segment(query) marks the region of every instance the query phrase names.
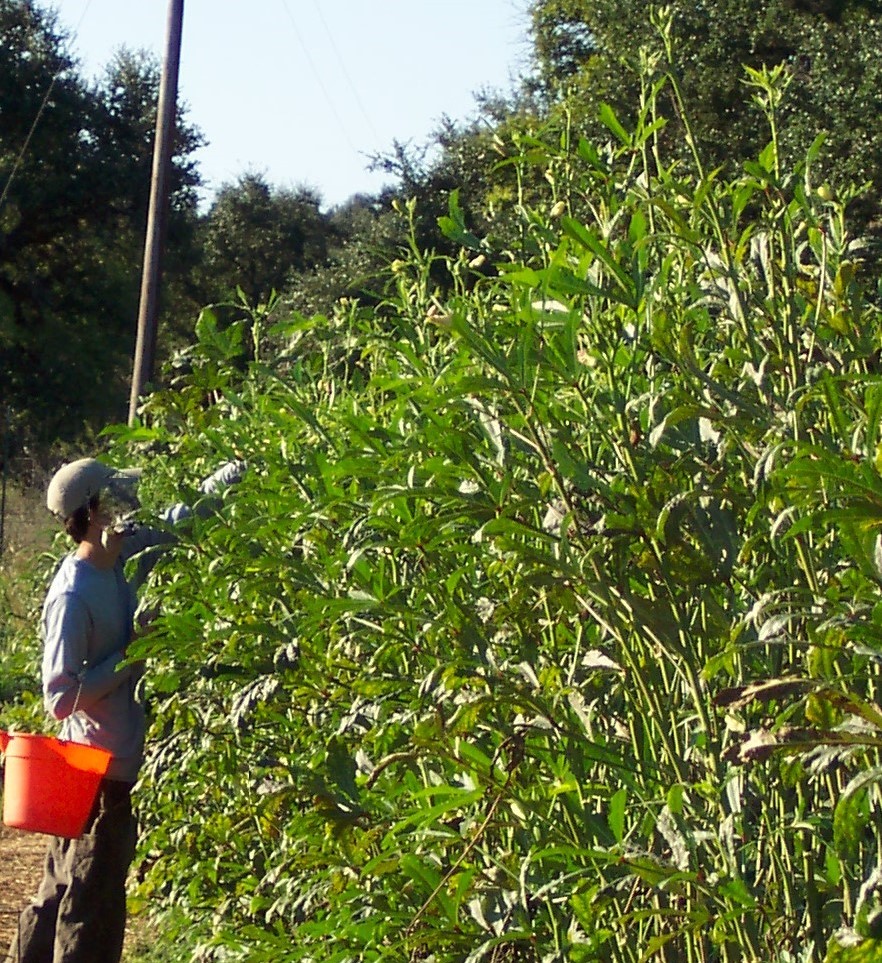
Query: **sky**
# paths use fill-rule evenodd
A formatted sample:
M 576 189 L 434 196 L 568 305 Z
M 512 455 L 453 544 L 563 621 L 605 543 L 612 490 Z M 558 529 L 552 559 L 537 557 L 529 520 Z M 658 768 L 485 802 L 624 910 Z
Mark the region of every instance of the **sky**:
M 423 146 L 444 115 L 461 121 L 475 115 L 475 93 L 485 90 L 507 92 L 526 68 L 529 53 L 527 0 L 185 0 L 178 97 L 186 107 L 189 121 L 200 129 L 208 143 L 195 155 L 205 184 L 202 203 L 208 203 L 216 189 L 246 173 L 260 174 L 277 187 L 307 186 L 318 190 L 327 209 L 357 193 L 378 191 L 390 176 L 366 170 L 371 156 L 388 152 L 395 140 Z M 55 9 L 85 79 L 99 77 L 120 47 L 151 51 L 161 63 L 166 48 L 169 0 L 47 0 L 42 4 Z

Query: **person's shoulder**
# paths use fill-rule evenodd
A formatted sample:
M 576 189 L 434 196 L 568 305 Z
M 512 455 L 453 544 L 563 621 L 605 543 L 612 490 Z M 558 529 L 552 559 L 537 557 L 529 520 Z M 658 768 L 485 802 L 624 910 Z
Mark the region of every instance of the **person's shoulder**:
M 61 558 L 56 566 L 50 582 L 50 592 L 54 590 L 63 590 L 64 586 L 68 585 L 75 579 L 77 570 L 75 553 L 69 553 Z
M 83 585 L 95 571 L 93 567 L 77 558 L 75 553 L 71 553 L 63 558 L 58 565 L 51 581 L 47 595 L 50 598 L 63 595 L 76 594 Z
M 77 565 L 75 557 L 67 556 L 60 563 L 48 588 L 43 605 L 43 612 L 44 618 L 57 611 L 76 603 L 82 593 L 82 579 L 84 574 L 81 566 Z

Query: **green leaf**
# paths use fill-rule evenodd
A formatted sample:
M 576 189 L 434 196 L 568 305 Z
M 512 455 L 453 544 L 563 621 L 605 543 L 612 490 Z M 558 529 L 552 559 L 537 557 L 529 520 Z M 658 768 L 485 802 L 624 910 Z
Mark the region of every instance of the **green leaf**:
M 643 953 L 640 958 L 641 963 L 647 963 L 652 959 L 657 958 L 657 954 L 669 943 L 676 939 L 681 935 L 677 932 L 669 932 L 651 937 L 647 942 Z
M 774 142 L 769 142 L 759 155 L 759 162 L 765 171 L 774 172 L 777 155 L 777 150 Z
M 882 422 L 882 383 L 876 383 L 867 387 L 865 395 L 864 406 L 866 413 L 867 434 L 866 445 L 868 452 L 875 453 L 879 444 L 879 427 Z
M 358 799 L 359 792 L 355 781 L 356 771 L 355 762 L 342 740 L 332 737 L 328 744 L 326 767 L 332 781 L 343 794 L 350 800 L 354 801 Z
M 648 222 L 642 210 L 638 208 L 633 213 L 629 223 L 628 236 L 632 243 L 636 244 L 646 238 L 648 230 Z
M 620 288 L 619 298 L 623 303 L 633 306 L 633 280 L 630 275 L 616 260 L 600 237 L 590 229 L 574 218 L 564 217 L 561 222 L 564 232 L 571 238 L 596 255 L 613 275 Z
M 649 442 L 652 447 L 656 447 L 667 429 L 687 420 L 693 420 L 697 422 L 701 417 L 716 422 L 719 418 L 718 411 L 700 405 L 688 404 L 682 405 L 665 415 L 661 422 L 652 429 L 649 436 Z
M 616 792 L 611 798 L 609 803 L 608 824 L 617 843 L 622 843 L 624 839 L 625 817 L 628 795 L 627 790 L 623 787 Z
M 847 798 L 866 789 L 871 785 L 878 783 L 882 783 L 882 766 L 875 766 L 867 770 L 860 773 L 851 779 L 840 796 L 840 800 Z
M 574 274 L 568 267 L 553 267 L 549 273 L 549 287 L 556 293 L 561 293 L 566 295 L 579 294 L 611 298 L 615 300 L 621 300 L 617 291 L 602 288 L 590 281 Z
M 181 674 L 173 671 L 156 671 L 151 674 L 151 687 L 160 693 L 172 693 L 178 691 L 181 686 Z
M 811 164 L 819 158 L 823 145 L 827 138 L 827 134 L 823 131 L 817 135 L 808 149 L 806 156 L 808 163 Z
M 751 893 L 743 880 L 739 878 L 733 878 L 727 880 L 721 884 L 719 888 L 722 895 L 726 898 L 740 907 L 753 908 L 757 906 L 756 899 Z
M 406 853 L 401 857 L 400 864 L 401 868 L 417 885 L 422 895 L 430 899 L 443 909 L 448 921 L 455 923 L 458 905 L 447 893 L 446 886 L 442 885 L 442 876 L 438 869 L 427 861 L 412 853 Z
M 833 818 L 833 845 L 840 858 L 847 861 L 853 859 L 856 855 L 869 819 L 869 809 L 867 805 L 867 784 L 861 784 L 850 793 L 841 795 L 836 805 Z
M 609 172 L 607 164 L 602 160 L 598 151 L 594 144 L 585 138 L 580 138 L 578 146 L 578 150 L 579 156 L 589 164 L 594 169 L 605 174 Z
M 682 784 L 674 784 L 669 790 L 667 796 L 667 805 L 672 814 L 677 815 L 682 814 L 686 789 Z
M 631 142 L 631 137 L 618 119 L 612 106 L 605 102 L 599 107 L 599 118 L 604 125 L 619 139 L 624 146 L 630 146 Z
M 482 249 L 481 240 L 468 229 L 465 223 L 465 216 L 459 204 L 459 189 L 455 189 L 450 192 L 448 203 L 449 217 L 438 217 L 438 225 L 445 236 L 456 243 L 466 248 L 478 251 Z
M 572 456 L 566 440 L 558 437 L 552 442 L 552 449 L 554 458 L 562 477 L 574 483 L 579 490 L 588 491 L 595 489 L 597 484 L 587 471 L 587 466 L 582 458 L 577 459 Z

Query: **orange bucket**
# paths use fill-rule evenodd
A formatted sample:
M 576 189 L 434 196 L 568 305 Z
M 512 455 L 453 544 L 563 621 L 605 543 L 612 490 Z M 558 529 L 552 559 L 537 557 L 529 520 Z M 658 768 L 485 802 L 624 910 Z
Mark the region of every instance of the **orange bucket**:
M 0 748 L 6 755 L 4 783 L 3 822 L 9 827 L 70 838 L 82 835 L 95 800 L 100 783 L 107 771 L 112 755 L 106 750 L 42 735 L 0 732 Z

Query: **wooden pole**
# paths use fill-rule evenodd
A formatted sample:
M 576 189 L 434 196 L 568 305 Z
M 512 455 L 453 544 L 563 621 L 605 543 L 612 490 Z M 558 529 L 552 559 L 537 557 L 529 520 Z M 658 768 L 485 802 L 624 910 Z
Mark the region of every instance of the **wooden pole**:
M 2 444 L 0 448 L 2 460 L 2 481 L 0 481 L 0 562 L 2 559 L 5 543 L 6 506 L 7 490 L 7 480 L 9 472 L 10 440 L 10 410 L 8 406 L 4 410 L 4 415 L 2 429 Z
M 159 290 L 168 203 L 168 184 L 173 152 L 184 0 L 169 0 L 166 49 L 161 78 L 154 147 L 150 197 L 142 274 L 137 336 L 132 377 L 128 421 L 130 426 L 134 422 L 140 397 L 146 385 L 152 378 L 155 356 Z

